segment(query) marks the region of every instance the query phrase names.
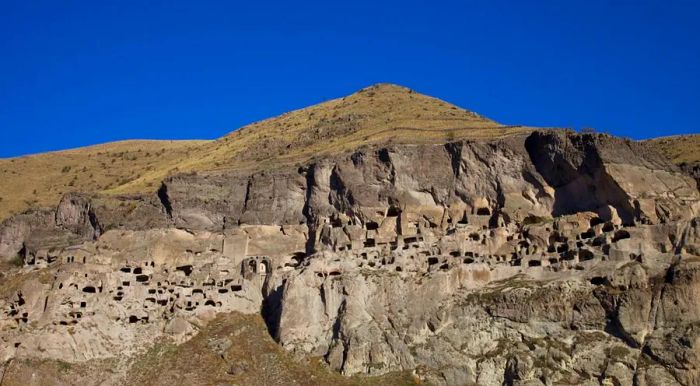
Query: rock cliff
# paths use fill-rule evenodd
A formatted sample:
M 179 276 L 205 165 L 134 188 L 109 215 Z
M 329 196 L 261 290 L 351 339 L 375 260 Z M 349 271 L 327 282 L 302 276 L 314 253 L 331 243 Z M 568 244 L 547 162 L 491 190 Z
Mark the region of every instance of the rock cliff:
M 300 357 L 320 357 L 328 367 L 347 376 L 410 373 L 417 381 L 440 385 L 535 385 L 566 384 L 615 385 L 695 385 L 700 383 L 700 197 L 695 181 L 649 145 L 601 134 L 578 134 L 564 130 L 529 130 L 486 138 L 458 139 L 424 143 L 366 144 L 342 152 L 255 169 L 229 167 L 180 173 L 163 179 L 159 188 L 151 193 L 116 196 L 67 193 L 54 209 L 34 210 L 6 219 L 0 228 L 0 256 L 21 266 L 4 271 L 0 288 L 0 373 L 9 373 L 14 363 L 34 359 L 79 363 L 135 357 L 164 340 L 178 345 L 191 340 L 210 321 L 230 312 L 262 315 L 274 340 L 286 350 Z M 111 378 L 107 383 L 129 383 L 128 374 Z

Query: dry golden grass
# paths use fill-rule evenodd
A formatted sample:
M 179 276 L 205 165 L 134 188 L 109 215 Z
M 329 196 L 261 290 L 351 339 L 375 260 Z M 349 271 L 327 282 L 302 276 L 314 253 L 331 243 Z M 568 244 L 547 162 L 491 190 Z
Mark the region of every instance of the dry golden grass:
M 8 159 L 0 159 L 0 219 L 34 206 L 54 206 L 63 194 L 73 191 L 90 192 L 99 192 L 111 189 L 129 182 L 155 170 L 168 170 L 174 164 L 190 155 L 208 141 L 145 141 L 136 140 L 110 143 L 71 150 L 53 152 Z M 145 184 L 144 189 L 156 190 L 157 186 Z
M 178 171 L 195 171 L 225 169 L 250 170 L 267 169 L 290 164 L 298 164 L 314 158 L 350 151 L 366 145 L 401 143 L 436 143 L 465 138 L 494 138 L 532 130 L 524 127 L 508 127 L 443 101 L 417 93 L 404 87 L 387 84 L 380 84 L 363 89 L 349 96 L 329 101 L 246 126 L 212 142 L 203 145 L 196 157 L 190 157 L 177 164 Z M 166 172 L 148 174 L 112 191 L 119 194 L 141 190 L 146 183 L 165 178 Z
M 495 138 L 533 130 L 525 127 L 508 127 L 443 101 L 417 93 L 404 87 L 380 83 L 350 95 L 245 126 L 215 141 L 126 141 L 10 159 L 0 159 L 0 219 L 36 206 L 54 206 L 64 193 L 72 191 L 108 194 L 125 194 L 154 192 L 164 177 L 180 172 L 232 169 L 250 171 L 302 163 L 314 158 L 350 151 L 370 144 L 435 143 L 466 138 Z
M 663 137 L 648 140 L 648 143 L 652 144 L 656 149 L 670 159 L 676 164 L 688 163 L 690 164 L 700 162 L 700 134 L 693 134 L 691 135 L 683 135 Z

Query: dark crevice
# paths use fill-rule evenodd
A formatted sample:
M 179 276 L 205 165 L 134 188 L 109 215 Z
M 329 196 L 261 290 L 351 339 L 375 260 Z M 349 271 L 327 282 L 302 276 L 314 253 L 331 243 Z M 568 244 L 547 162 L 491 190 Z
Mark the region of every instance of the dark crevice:
M 316 169 L 319 164 L 315 164 L 306 169 L 299 168 L 298 172 L 304 176 L 306 185 L 305 194 L 305 202 L 302 211 L 302 215 L 304 216 L 309 233 L 305 243 L 305 255 L 311 255 L 315 249 L 315 235 L 317 230 L 316 215 L 313 211 L 313 209 L 310 204 L 313 192 L 313 188 L 316 184 L 315 177 L 316 179 Z
M 268 332 L 272 338 L 279 342 L 278 331 L 281 317 L 283 304 L 282 299 L 284 286 L 287 281 L 283 281 L 281 285 L 270 289 L 264 299 L 262 304 L 261 313 L 267 327 Z
M 252 183 L 253 176 L 249 176 L 246 185 L 245 197 L 244 198 L 242 214 L 243 214 L 247 211 L 248 205 L 250 198 L 250 194 Z
M 525 146 L 533 165 L 546 182 L 555 189 L 553 216 L 565 215 L 583 211 L 594 211 L 605 204 L 615 207 L 624 224 L 633 224 L 636 212 L 629 202 L 629 196 L 619 185 L 615 179 L 607 173 L 596 142 L 590 136 L 562 135 L 551 133 L 535 132 L 526 139 Z
M 343 213 L 347 212 L 347 210 L 355 205 L 355 202 L 351 192 L 347 188 L 338 173 L 337 164 L 332 170 L 330 177 L 330 192 L 331 196 L 329 199 L 337 211 Z M 334 201 L 332 198 L 333 194 L 335 197 Z
M 395 185 L 396 181 L 396 170 L 394 165 L 391 159 L 391 154 L 388 148 L 382 148 L 378 153 L 378 157 L 381 162 L 384 163 L 389 170 L 389 181 L 391 185 Z
M 157 192 L 157 195 L 168 217 L 168 218 L 172 219 L 172 206 L 168 196 L 167 187 L 165 183 L 161 183 L 161 185 Z
M 93 239 L 96 241 L 103 232 L 103 229 L 91 205 L 89 205 L 87 215 L 88 213 L 88 219 L 90 224 L 94 231 L 93 235 Z
M 455 179 L 459 177 L 461 168 L 461 156 L 463 143 L 459 142 L 455 142 L 451 143 L 444 144 L 447 151 L 448 155 L 450 159 L 451 165 Z

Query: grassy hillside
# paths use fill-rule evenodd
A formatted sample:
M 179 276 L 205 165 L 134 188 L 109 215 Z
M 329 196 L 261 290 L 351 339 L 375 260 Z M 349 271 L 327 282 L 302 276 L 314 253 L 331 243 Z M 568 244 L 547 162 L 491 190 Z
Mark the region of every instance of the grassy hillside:
M 195 150 L 202 146 L 207 141 L 124 141 L 64 151 L 54 152 L 9 159 L 0 159 L 0 219 L 34 206 L 54 206 L 63 194 L 70 191 L 99 192 L 112 189 L 155 171 L 169 170 L 172 165 L 193 154 Z M 144 185 L 144 189 L 156 189 L 151 182 Z
M 407 88 L 388 84 L 379 84 L 361 90 L 351 95 L 288 113 L 243 127 L 215 141 L 203 145 L 195 157 L 189 157 L 178 164 L 177 169 L 181 171 L 193 171 L 226 169 L 251 170 L 273 168 L 281 165 L 301 163 L 313 158 L 344 152 L 375 143 L 387 144 L 396 143 L 434 143 L 463 138 L 494 138 L 530 130 L 522 127 L 506 127 L 486 118 L 443 101 L 417 93 Z M 165 176 L 162 170 L 160 174 L 149 174 L 111 191 L 117 193 L 124 193 L 142 190 L 145 185 Z
M 215 141 L 127 141 L 10 159 L 0 159 L 0 219 L 35 206 L 54 206 L 62 194 L 71 191 L 110 194 L 128 194 L 154 191 L 161 180 L 171 174 L 181 172 L 225 169 L 250 170 L 275 168 L 281 165 L 302 163 L 313 158 L 352 150 L 369 144 L 415 143 L 435 143 L 464 138 L 495 138 L 531 130 L 524 127 L 507 127 L 446 102 L 420 94 L 403 87 L 387 84 L 379 84 L 361 90 L 349 96 L 333 100 L 245 126 Z
M 695 164 L 700 163 L 700 134 L 695 134 L 691 135 L 682 135 L 656 138 L 648 141 L 651 144 L 659 151 L 670 159 L 675 163 L 679 165 L 684 163 L 689 164 Z

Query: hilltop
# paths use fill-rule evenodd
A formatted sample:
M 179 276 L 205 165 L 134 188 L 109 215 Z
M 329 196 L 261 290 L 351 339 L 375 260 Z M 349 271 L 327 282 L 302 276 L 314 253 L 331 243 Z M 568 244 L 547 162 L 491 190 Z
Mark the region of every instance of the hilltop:
M 398 85 L 382 83 L 364 88 L 350 95 L 297 110 L 241 127 L 215 140 L 160 141 L 130 140 L 0 160 L 0 220 L 30 208 L 52 206 L 66 193 L 73 192 L 117 196 L 154 192 L 164 178 L 179 173 L 224 170 L 238 170 L 244 172 L 272 169 L 291 164 L 301 164 L 312 159 L 350 151 L 374 144 L 430 144 L 462 139 L 492 139 L 535 130 L 524 126 L 507 126 L 468 110 Z M 678 165 L 689 164 L 691 169 L 700 162 L 700 134 L 659 138 L 646 141 Z
M 18 189 L 13 200 L 28 194 L 46 201 L 25 201 L 24 207 L 46 205 L 0 222 L 0 384 L 108 384 L 335 384 L 534 385 L 557 384 L 620 385 L 699 385 L 700 306 L 695 295 L 700 289 L 700 190 L 683 165 L 691 156 L 671 149 L 694 151 L 686 139 L 640 142 L 604 134 L 505 126 L 477 114 L 395 85 L 376 85 L 346 97 L 252 124 L 213 141 L 175 142 L 124 142 L 4 161 L 6 189 Z M 71 188 L 80 192 L 63 195 L 54 206 L 46 202 Z M 685 173 L 652 146 L 672 157 Z
M 529 130 L 521 127 L 508 127 L 472 112 L 435 98 L 424 95 L 404 87 L 388 84 L 379 84 L 368 87 L 348 96 L 328 101 L 245 126 L 213 141 L 124 141 L 82 148 L 0 160 L 0 220 L 30 208 L 54 205 L 64 193 L 75 191 L 97 194 L 118 195 L 154 192 L 163 178 L 176 173 L 224 169 L 257 170 L 304 162 L 312 158 L 349 151 L 371 144 L 437 143 L 464 138 L 495 138 Z
M 404 87 L 388 84 L 380 84 L 368 87 L 348 96 L 328 101 L 245 126 L 199 148 L 197 152 L 184 159 L 175 166 L 179 172 L 230 169 L 249 171 L 270 169 L 292 164 L 300 164 L 311 159 L 350 151 L 372 144 L 410 144 L 440 143 L 450 140 L 469 138 L 496 138 L 528 130 L 520 127 L 507 127 L 477 114 L 435 98 L 424 95 Z M 160 174 L 152 173 L 110 191 L 117 193 L 126 193 L 138 191 L 155 178 L 161 179 L 168 174 L 164 169 Z

